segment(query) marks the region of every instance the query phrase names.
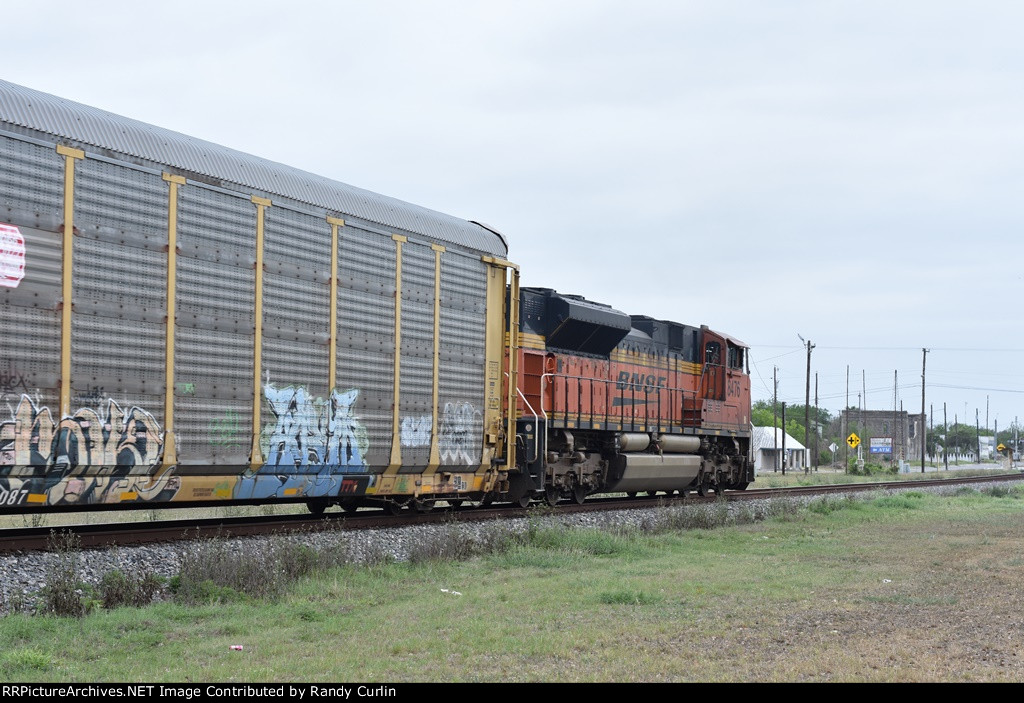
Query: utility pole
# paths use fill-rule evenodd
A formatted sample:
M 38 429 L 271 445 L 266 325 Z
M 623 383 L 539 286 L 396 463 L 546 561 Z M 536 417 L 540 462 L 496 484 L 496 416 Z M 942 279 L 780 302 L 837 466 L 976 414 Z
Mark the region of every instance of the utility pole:
M 921 446 L 921 472 L 925 473 L 925 451 L 927 436 L 924 425 L 925 411 L 925 390 L 926 386 L 925 375 L 927 349 L 923 347 L 922 372 L 922 416 L 921 425 L 922 429 Z
M 786 405 L 784 401 L 781 408 L 782 412 L 782 432 L 783 430 L 782 439 L 782 447 L 781 464 L 783 477 L 786 473 L 786 458 L 785 454 L 786 450 L 786 435 L 785 431 L 786 413 Z
M 898 370 L 894 370 L 894 402 L 892 434 L 890 438 L 890 443 L 891 453 L 890 457 L 891 461 L 895 462 L 897 458 L 896 445 L 896 429 L 899 423 L 899 418 L 897 412 L 898 384 Z M 903 453 L 902 443 L 899 457 L 902 459 Z
M 943 420 L 945 432 L 943 453 L 944 455 L 944 465 L 945 471 L 948 471 L 948 461 L 949 439 L 950 437 L 947 416 L 946 404 L 944 401 L 943 406 Z
M 861 426 L 862 432 L 867 433 L 866 427 L 864 425 L 865 420 L 864 415 L 865 408 L 869 407 L 866 395 L 866 373 L 864 369 L 862 369 L 862 391 L 861 414 Z
M 979 411 L 976 407 L 976 440 L 977 450 L 976 461 L 979 462 L 981 461 L 980 434 L 979 415 Z
M 811 352 L 814 347 L 810 340 L 806 340 L 807 353 L 806 378 L 805 407 L 805 451 L 810 451 L 809 434 L 809 430 L 810 386 L 810 378 Z M 805 464 L 804 470 L 806 475 L 810 468 L 809 464 Z
M 779 469 L 778 436 L 778 422 L 777 399 L 777 366 L 775 366 L 773 373 L 774 390 L 773 391 L 773 430 L 774 452 L 773 458 L 774 470 L 776 473 Z
M 845 425 L 843 435 L 844 439 L 849 436 L 849 365 L 846 366 L 846 396 L 844 412 L 844 423 Z M 849 461 L 849 444 L 844 442 L 845 446 L 844 455 L 845 459 L 844 472 L 848 471 Z
M 815 416 L 816 430 L 814 436 L 814 450 L 813 454 L 814 470 L 817 473 L 819 452 L 819 433 L 817 428 L 818 420 L 818 375 L 816 371 L 815 376 Z

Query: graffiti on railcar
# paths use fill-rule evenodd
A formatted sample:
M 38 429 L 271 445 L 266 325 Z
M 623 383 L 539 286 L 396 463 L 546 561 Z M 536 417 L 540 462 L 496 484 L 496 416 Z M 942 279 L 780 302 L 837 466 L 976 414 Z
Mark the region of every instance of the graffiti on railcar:
M 364 457 L 369 447 L 367 432 L 353 413 L 352 407 L 358 396 L 358 390 L 332 391 L 327 399 L 312 396 L 306 388 L 293 386 L 278 388 L 268 381 L 262 390 L 275 420 L 265 426 L 260 438 L 265 464 L 242 476 L 235 490 L 235 498 L 288 498 L 337 494 L 340 474 L 366 472 Z
M 481 412 L 468 402 L 445 403 L 444 411 L 440 420 L 438 444 L 443 463 L 471 465 L 479 463 L 481 436 L 480 432 Z
M 264 394 L 275 417 L 275 423 L 266 425 L 263 435 L 264 456 L 268 467 L 284 467 L 295 468 L 313 466 L 365 471 L 364 457 L 369 449 L 368 433 L 353 413 L 352 407 L 360 392 L 356 388 L 341 392 L 333 389 L 328 399 L 314 398 L 305 388 L 290 386 L 279 389 L 269 382 L 264 387 Z
M 156 476 L 130 474 L 138 467 L 156 467 L 161 457 L 163 438 L 160 426 L 152 414 L 134 405 L 126 411 L 113 399 L 98 403 L 96 408 L 83 408 L 55 423 L 50 409 L 22 393 L 17 408 L 10 409 L 10 419 L 0 423 L 0 476 L 8 477 L 3 496 L 9 506 L 31 501 L 53 505 L 68 504 L 118 502 L 122 500 L 167 500 L 175 494 L 181 481 L 169 469 Z M 10 476 L 15 467 L 47 467 L 44 475 L 22 479 Z
M 265 464 L 252 469 L 241 477 L 234 494 L 236 499 L 266 498 L 291 498 L 337 494 L 342 474 L 367 473 L 364 458 L 369 448 L 368 434 L 352 411 L 359 392 L 356 388 L 345 391 L 332 390 L 328 398 L 314 397 L 305 387 L 289 386 L 280 389 L 268 381 L 262 389 L 275 420 L 263 428 L 260 439 Z
M 406 416 L 402 418 L 400 433 L 400 439 L 402 447 L 422 447 L 429 446 L 431 438 L 432 426 L 432 415 L 423 415 L 421 416 Z

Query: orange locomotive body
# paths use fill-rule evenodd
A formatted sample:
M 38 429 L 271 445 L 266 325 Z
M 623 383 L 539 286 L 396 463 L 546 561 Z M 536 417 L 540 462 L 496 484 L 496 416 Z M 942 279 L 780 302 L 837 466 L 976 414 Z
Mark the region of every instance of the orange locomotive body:
M 750 382 L 745 366 L 747 347 L 742 342 L 709 329 L 627 314 L 576 296 L 561 295 L 550 289 L 522 288 L 520 298 L 520 331 L 516 465 L 520 472 L 511 474 L 509 497 L 522 503 L 541 497 L 552 503 L 568 497 L 579 501 L 594 492 L 657 493 L 743 489 L 754 479 L 750 453 Z

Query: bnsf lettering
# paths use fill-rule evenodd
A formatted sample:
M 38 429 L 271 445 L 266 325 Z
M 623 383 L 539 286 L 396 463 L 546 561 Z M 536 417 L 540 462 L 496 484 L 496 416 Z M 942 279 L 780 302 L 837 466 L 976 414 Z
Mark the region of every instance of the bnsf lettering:
M 638 390 L 644 392 L 653 392 L 660 388 L 665 388 L 667 381 L 666 377 L 656 377 L 653 375 L 646 375 L 639 373 L 631 373 L 628 371 L 621 371 L 618 376 L 616 384 L 617 389 L 622 390 Z

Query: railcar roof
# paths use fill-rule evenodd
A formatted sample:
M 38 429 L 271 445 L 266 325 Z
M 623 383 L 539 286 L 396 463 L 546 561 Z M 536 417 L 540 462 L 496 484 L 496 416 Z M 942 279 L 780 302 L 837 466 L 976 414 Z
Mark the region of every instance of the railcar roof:
M 365 190 L 262 158 L 5 81 L 0 79 L 0 128 L 14 126 L 70 141 L 180 170 L 185 177 L 191 174 L 289 199 L 408 233 L 421 233 L 437 240 L 499 257 L 507 257 L 507 243 L 501 234 L 488 227 Z

